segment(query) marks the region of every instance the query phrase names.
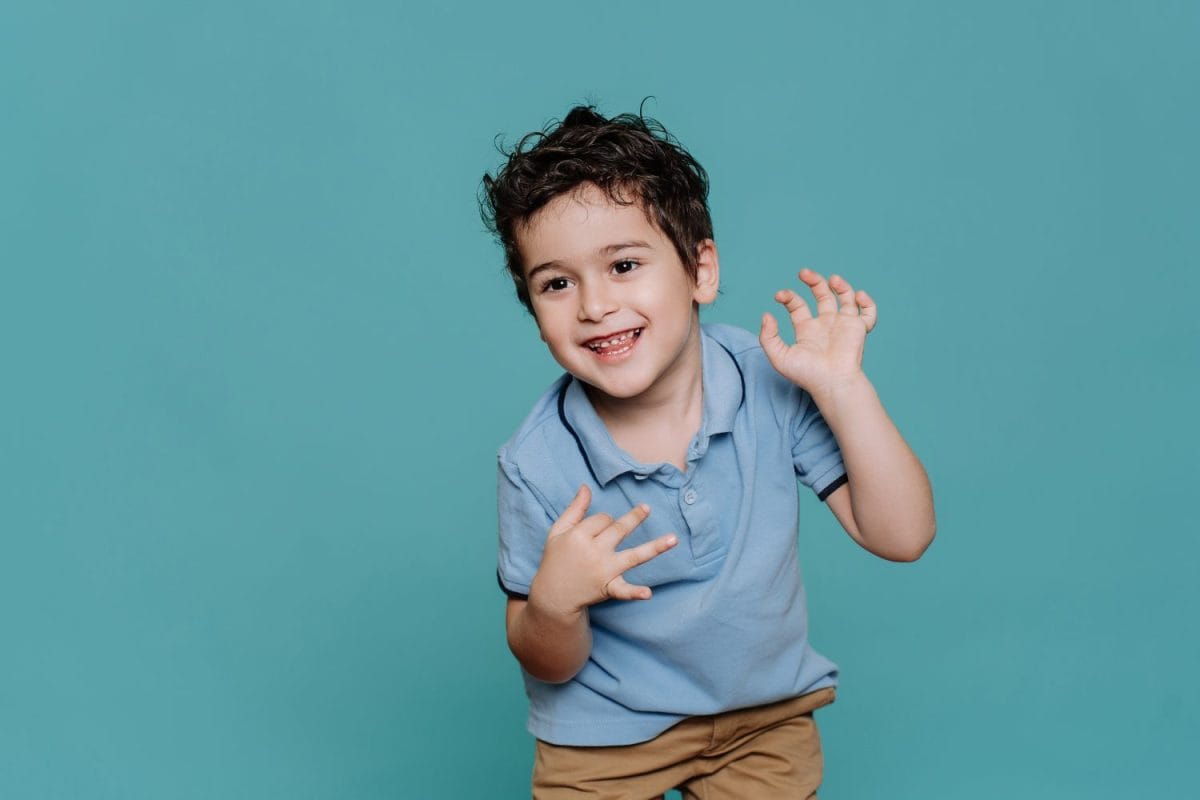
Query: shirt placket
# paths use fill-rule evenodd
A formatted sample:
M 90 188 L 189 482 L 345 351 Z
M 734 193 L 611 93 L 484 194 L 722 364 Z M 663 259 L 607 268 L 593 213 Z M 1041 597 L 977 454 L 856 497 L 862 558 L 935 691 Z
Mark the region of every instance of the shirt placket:
M 706 487 L 706 477 L 700 461 L 692 463 L 692 468 L 683 476 L 684 480 L 676 490 L 676 498 L 679 512 L 685 521 L 689 530 L 694 561 L 700 562 L 716 553 L 721 548 L 721 539 L 717 522 L 717 511 L 710 493 Z

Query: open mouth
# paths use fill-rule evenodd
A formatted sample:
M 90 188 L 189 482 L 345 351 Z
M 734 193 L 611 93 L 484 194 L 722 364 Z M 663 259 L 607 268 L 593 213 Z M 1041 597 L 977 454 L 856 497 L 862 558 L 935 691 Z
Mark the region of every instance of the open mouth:
M 585 346 L 598 355 L 604 357 L 613 357 L 621 355 L 631 350 L 644 328 L 634 328 L 603 339 L 597 339 L 586 342 Z

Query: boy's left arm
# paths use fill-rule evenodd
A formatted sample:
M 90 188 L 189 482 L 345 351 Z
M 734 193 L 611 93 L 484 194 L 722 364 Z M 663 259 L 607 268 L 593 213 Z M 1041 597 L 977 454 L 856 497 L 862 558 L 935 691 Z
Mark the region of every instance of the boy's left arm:
M 770 314 L 764 314 L 760 339 L 767 357 L 776 370 L 809 393 L 836 438 L 846 467 L 847 483 L 828 496 L 826 502 L 846 531 L 869 552 L 893 561 L 917 560 L 933 540 L 936 525 L 930 484 L 922 466 L 889 417 L 861 366 L 866 334 L 874 327 L 878 313 L 874 302 L 864 291 L 855 292 L 845 280 L 835 275 L 828 280 L 807 268 L 798 275 L 811 289 L 817 304 L 817 317 L 813 317 L 806 302 L 791 290 L 782 290 L 774 297 L 788 309 L 796 334 L 796 344 L 788 345 L 780 338 L 776 322 Z

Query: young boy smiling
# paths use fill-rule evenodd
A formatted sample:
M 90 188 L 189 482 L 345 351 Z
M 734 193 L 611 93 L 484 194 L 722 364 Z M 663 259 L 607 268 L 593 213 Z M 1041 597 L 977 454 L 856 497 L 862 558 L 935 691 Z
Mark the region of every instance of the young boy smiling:
M 796 479 L 817 493 L 855 542 L 882 558 L 913 561 L 931 544 L 935 526 L 931 491 L 923 469 L 888 417 L 861 367 L 864 341 L 878 318 L 875 302 L 843 279 L 802 269 L 799 276 L 816 300 L 816 316 L 792 289 L 774 295 L 790 315 L 796 343 L 785 343 L 771 314 L 764 314 L 758 337 L 732 326 L 699 324 L 699 308 L 716 300 L 720 276 L 703 168 L 656 123 L 632 114 L 606 119 L 590 108 L 577 107 L 555 129 L 524 138 L 495 178 L 485 175 L 484 215 L 505 248 L 508 269 L 552 356 L 565 370 L 499 454 L 499 582 L 509 596 L 506 619 L 509 645 L 522 667 L 530 703 L 529 730 L 538 738 L 533 780 L 535 798 L 656 797 L 675 787 L 687 797 L 814 797 L 822 775 L 820 741 L 811 712 L 835 699 L 837 668 L 808 645 L 805 595 L 798 568 Z

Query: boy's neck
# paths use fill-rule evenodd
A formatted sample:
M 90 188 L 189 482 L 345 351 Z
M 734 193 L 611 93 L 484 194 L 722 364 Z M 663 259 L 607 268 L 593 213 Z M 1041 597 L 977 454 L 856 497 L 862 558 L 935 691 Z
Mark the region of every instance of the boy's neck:
M 675 365 L 644 393 L 632 398 L 612 398 L 584 383 L 584 388 L 598 416 L 621 446 L 630 451 L 621 433 L 627 433 L 650 437 L 644 444 L 654 450 L 676 450 L 678 440 L 683 438 L 684 448 L 699 429 L 702 419 L 703 403 L 702 356 L 699 320 L 694 322 L 683 351 Z M 642 461 L 676 461 L 675 456 L 665 453 L 653 458 L 638 458 Z M 655 446 L 652 441 L 661 437 L 663 445 Z M 673 446 L 665 446 L 668 439 Z
M 636 398 L 616 399 L 603 396 L 585 383 L 584 388 L 599 418 L 610 428 L 629 428 L 661 424 L 665 420 L 678 420 L 690 418 L 697 412 L 701 412 L 703 407 L 702 377 L 699 367 L 694 375 L 671 386 L 661 386 Z

